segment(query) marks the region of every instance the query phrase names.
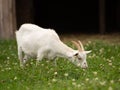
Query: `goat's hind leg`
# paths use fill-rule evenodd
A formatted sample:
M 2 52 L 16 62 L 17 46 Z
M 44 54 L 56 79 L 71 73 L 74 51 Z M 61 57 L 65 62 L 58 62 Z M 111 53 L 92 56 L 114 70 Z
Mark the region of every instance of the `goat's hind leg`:
M 23 53 L 22 48 L 18 46 L 18 57 L 20 61 L 20 66 L 23 67 Z
M 36 61 L 37 59 L 36 64 L 37 67 L 38 65 L 40 60 L 41 62 L 44 56 L 44 54 L 42 50 L 39 50 L 38 53 Z

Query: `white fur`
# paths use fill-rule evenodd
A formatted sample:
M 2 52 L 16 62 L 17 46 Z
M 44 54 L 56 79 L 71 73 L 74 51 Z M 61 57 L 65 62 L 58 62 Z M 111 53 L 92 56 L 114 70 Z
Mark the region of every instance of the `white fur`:
M 77 50 L 75 50 L 69 47 L 63 43 L 60 39 L 58 35 L 54 30 L 50 29 L 45 29 L 33 24 L 25 24 L 21 25 L 21 26 L 17 32 L 16 30 L 16 37 L 18 48 L 18 56 L 20 60 L 20 65 L 23 66 L 29 58 L 30 57 L 35 57 L 37 60 L 38 61 L 42 60 L 43 58 L 54 59 L 56 57 L 61 57 L 66 58 L 75 64 L 75 65 L 80 66 L 83 68 L 86 68 L 87 66 L 86 57 L 86 53 L 84 52 L 80 52 Z M 79 58 L 85 59 L 83 60 L 79 60 Z M 24 54 L 24 59 L 23 56 L 23 52 Z M 77 56 L 76 58 L 76 54 L 78 54 Z

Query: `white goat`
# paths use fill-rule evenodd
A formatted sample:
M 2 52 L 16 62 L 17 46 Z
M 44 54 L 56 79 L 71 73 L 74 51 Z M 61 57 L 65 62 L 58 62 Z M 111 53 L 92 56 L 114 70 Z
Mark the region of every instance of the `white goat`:
M 84 51 L 84 49 L 82 44 L 79 40 L 78 42 L 72 41 L 76 46 L 77 46 L 78 50 L 75 50 L 69 47 L 62 42 L 57 34 L 54 30 L 50 29 L 45 29 L 33 24 L 24 24 L 20 27 L 19 31 L 16 31 L 16 37 L 18 48 L 18 56 L 20 61 L 20 65 L 23 66 L 24 66 L 24 65 L 29 58 L 30 57 L 35 57 L 37 61 L 39 61 L 43 59 L 43 58 L 54 59 L 56 57 L 61 57 L 66 58 L 76 65 L 76 66 L 80 66 L 82 68 L 87 68 L 88 66 L 86 60 L 86 54 L 90 53 L 92 51 Z M 24 59 L 23 56 L 23 52 L 24 54 Z

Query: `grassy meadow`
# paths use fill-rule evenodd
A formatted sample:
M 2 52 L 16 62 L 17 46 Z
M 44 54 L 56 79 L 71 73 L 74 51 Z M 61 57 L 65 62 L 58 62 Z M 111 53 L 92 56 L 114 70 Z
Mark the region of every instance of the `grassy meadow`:
M 92 53 L 88 54 L 87 59 L 87 63 L 88 61 L 89 68 L 85 70 L 77 67 L 67 60 L 63 58 L 58 58 L 57 62 L 57 66 L 54 66 L 54 62 L 45 60 L 45 59 L 40 62 L 38 66 L 36 66 L 36 63 L 34 59 L 29 60 L 25 68 L 20 68 L 19 62 L 17 54 L 17 50 L 16 41 L 14 40 L 0 40 L 0 90 L 120 90 L 120 44 L 110 44 L 100 41 L 88 41 L 88 42 L 84 44 L 86 50 L 92 50 Z M 75 47 L 69 42 L 65 43 L 74 49 Z

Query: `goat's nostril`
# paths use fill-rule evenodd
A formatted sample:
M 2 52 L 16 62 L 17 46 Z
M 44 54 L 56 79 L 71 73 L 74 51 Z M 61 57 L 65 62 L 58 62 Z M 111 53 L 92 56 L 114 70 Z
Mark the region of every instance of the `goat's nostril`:
M 84 63 L 85 66 L 88 64 Z
M 83 63 L 83 67 L 84 69 L 87 68 L 88 68 L 88 67 L 87 63 Z

